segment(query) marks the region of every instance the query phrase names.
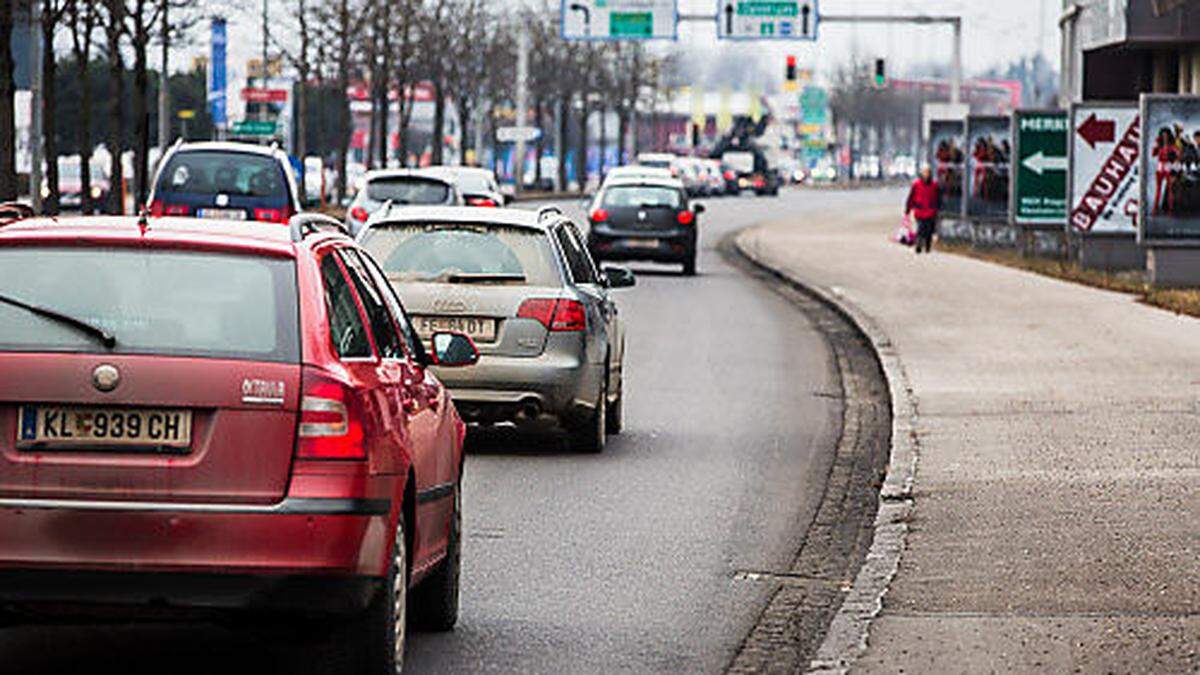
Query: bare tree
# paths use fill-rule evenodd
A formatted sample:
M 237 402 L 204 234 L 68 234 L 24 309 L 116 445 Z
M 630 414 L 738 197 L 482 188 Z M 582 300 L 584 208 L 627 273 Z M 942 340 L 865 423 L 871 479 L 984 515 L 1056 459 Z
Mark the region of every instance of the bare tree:
M 132 0 L 132 4 L 126 10 L 127 21 L 126 29 L 134 53 L 133 76 L 133 95 L 132 106 L 134 126 L 134 160 L 135 208 L 140 208 L 145 201 L 148 192 L 149 174 L 148 159 L 150 143 L 150 113 L 149 104 L 150 88 L 148 64 L 148 47 L 155 36 L 154 27 L 158 24 L 164 5 L 156 0 Z
M 14 21 L 13 17 L 16 0 L 0 0 L 0 200 L 9 201 L 16 199 L 18 195 L 18 190 L 15 160 L 15 147 L 16 143 L 14 99 L 15 86 L 11 39 Z
M 355 66 L 355 48 L 359 41 L 365 15 L 358 3 L 350 0 L 324 0 L 314 11 L 315 20 L 314 25 L 320 27 L 319 41 L 321 46 L 318 52 L 320 58 L 333 73 L 332 79 L 339 98 L 346 97 Z M 351 120 L 348 98 L 343 98 L 339 106 L 334 130 L 337 140 L 335 147 L 335 157 L 337 177 L 337 194 L 340 199 L 347 194 L 346 169 L 348 148 L 351 138 Z
M 307 140 L 308 95 L 310 82 L 318 73 L 313 43 L 312 10 L 311 0 L 293 0 L 290 13 L 297 29 L 297 44 L 292 48 L 277 40 L 275 34 L 270 35 L 273 44 L 287 62 L 295 69 L 298 79 L 295 89 L 297 121 L 295 148 L 296 155 L 303 159 L 308 155 Z
M 42 38 L 44 47 L 42 51 L 43 95 L 42 117 L 46 171 L 45 177 L 48 189 L 48 193 L 43 200 L 43 212 L 52 216 L 58 212 L 59 202 L 59 185 L 58 152 L 55 109 L 56 95 L 56 79 L 57 65 L 54 47 L 55 35 L 68 11 L 76 4 L 77 0 L 39 0 L 42 4 L 41 15 Z M 31 186 L 31 189 L 42 189 L 42 186 Z
M 92 3 L 75 0 L 70 3 L 69 22 L 76 74 L 80 87 L 79 110 L 79 123 L 76 130 L 81 160 L 81 208 L 83 213 L 88 214 L 93 212 L 91 189 L 91 170 L 90 161 L 92 154 L 91 121 L 92 105 L 92 96 L 88 69 L 91 57 L 93 38 L 99 19 L 99 12 Z
M 122 214 L 124 210 L 124 180 L 122 160 L 123 111 L 125 106 L 124 85 L 124 64 L 122 50 L 122 39 L 124 35 L 125 11 L 125 0 L 104 0 L 105 13 L 104 29 L 110 81 L 109 116 L 109 125 L 106 146 L 111 155 L 110 162 L 110 185 L 108 214 Z
M 397 130 L 399 138 L 397 153 L 401 165 L 407 164 L 409 133 L 413 104 L 413 90 L 417 82 L 418 76 L 420 46 L 418 42 L 419 36 L 419 15 L 421 0 L 393 0 L 391 15 L 393 36 L 390 75 L 397 92 L 398 117 Z

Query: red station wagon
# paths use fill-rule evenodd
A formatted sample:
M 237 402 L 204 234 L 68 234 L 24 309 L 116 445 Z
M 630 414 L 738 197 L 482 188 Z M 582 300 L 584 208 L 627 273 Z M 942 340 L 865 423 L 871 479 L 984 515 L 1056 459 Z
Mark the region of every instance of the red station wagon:
M 478 355 L 464 335 L 440 332 L 428 357 L 378 266 L 330 218 L 308 215 L 293 217 L 289 227 L 170 218 L 86 217 L 35 220 L 17 208 L 0 208 L 0 625 L 84 618 L 157 618 L 165 614 L 291 617 L 338 628 L 322 631 L 373 673 L 397 673 L 403 660 L 407 620 L 434 629 L 450 629 L 457 619 L 460 558 L 463 422 L 429 365 L 472 365 Z

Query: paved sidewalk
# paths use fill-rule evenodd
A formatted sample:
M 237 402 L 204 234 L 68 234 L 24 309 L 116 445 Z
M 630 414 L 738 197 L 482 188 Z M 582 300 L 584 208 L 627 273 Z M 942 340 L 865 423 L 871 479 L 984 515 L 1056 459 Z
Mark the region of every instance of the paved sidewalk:
M 806 284 L 818 286 L 856 306 L 890 338 L 914 392 L 919 460 L 915 485 L 915 508 L 900 566 L 854 670 L 877 672 L 1200 672 L 1200 321 L 1139 305 L 1133 299 L 951 255 L 918 256 L 888 239 L 899 223 L 903 193 L 893 190 L 813 199 L 814 212 L 743 233 L 738 244 L 750 256 Z

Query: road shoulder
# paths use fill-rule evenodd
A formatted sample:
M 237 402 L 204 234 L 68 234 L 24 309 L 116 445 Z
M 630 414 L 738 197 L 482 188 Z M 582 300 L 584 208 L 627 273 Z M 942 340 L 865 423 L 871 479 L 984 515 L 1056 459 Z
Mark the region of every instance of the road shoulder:
M 874 339 L 840 306 L 764 268 L 738 251 L 733 236 L 719 246 L 727 261 L 782 295 L 813 321 L 826 339 L 837 362 L 840 391 L 824 393 L 842 400 L 842 430 L 818 510 L 792 563 L 785 571 L 759 571 L 743 581 L 773 583 L 777 588 L 729 666 L 729 673 L 795 672 L 807 669 L 824 640 L 837 642 L 865 640 L 865 622 L 841 617 L 847 607 L 878 606 L 878 598 L 868 600 L 863 589 L 885 584 L 894 572 L 908 506 L 909 478 L 887 475 L 894 412 L 907 409 L 907 402 L 896 408 L 891 399 L 902 392 L 890 391 Z M 897 555 L 880 557 L 872 548 L 872 542 L 890 541 Z M 881 509 L 881 489 L 892 498 Z M 885 486 L 885 480 L 899 481 Z

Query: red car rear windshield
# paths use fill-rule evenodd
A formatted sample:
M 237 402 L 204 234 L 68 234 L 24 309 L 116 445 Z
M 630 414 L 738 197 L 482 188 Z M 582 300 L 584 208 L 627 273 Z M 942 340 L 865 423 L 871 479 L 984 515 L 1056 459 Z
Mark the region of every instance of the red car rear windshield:
M 106 348 L 89 332 L 30 310 L 25 305 L 63 315 L 108 332 L 117 341 L 111 353 L 242 359 L 293 363 L 299 361 L 298 307 L 294 261 L 245 255 L 198 252 L 122 249 L 15 247 L 0 250 L 0 351 L 106 353 Z

